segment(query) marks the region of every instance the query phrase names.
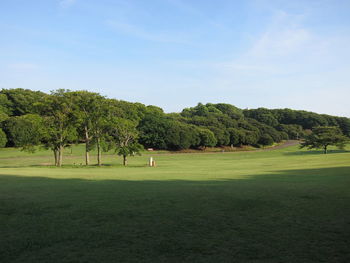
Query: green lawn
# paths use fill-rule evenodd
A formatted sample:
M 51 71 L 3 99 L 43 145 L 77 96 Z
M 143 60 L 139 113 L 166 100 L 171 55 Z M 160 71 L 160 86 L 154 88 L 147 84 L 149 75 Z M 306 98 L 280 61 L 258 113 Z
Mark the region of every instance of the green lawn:
M 121 167 L 121 158 L 111 154 L 104 156 L 105 167 L 89 167 L 79 166 L 84 162 L 82 145 L 67 151 L 64 161 L 66 166 L 59 168 L 49 166 L 53 161 L 53 155 L 45 150 L 32 155 L 13 149 L 0 149 L 0 262 L 223 262 L 350 262 L 350 152 L 334 150 L 326 156 L 318 151 L 304 151 L 295 146 L 279 150 L 256 152 L 190 154 L 146 153 L 142 156 L 129 158 L 130 167 Z M 158 166 L 154 168 L 147 167 L 148 157 L 153 155 Z

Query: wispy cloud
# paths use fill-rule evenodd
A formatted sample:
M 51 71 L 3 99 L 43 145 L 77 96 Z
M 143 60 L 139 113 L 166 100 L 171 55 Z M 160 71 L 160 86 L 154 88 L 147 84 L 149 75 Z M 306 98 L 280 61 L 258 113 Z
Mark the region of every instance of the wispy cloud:
M 108 26 L 124 34 L 132 36 L 141 39 L 155 42 L 172 43 L 185 44 L 189 44 L 189 41 L 187 41 L 186 37 L 180 33 L 176 33 L 172 32 L 172 34 L 161 32 L 157 32 L 149 31 L 137 26 L 127 23 L 109 20 L 105 22 Z
M 59 3 L 60 7 L 63 8 L 67 8 L 75 4 L 77 0 L 61 0 Z
M 243 71 L 247 73 L 251 72 L 253 74 L 261 73 L 274 75 L 285 74 L 290 74 L 303 69 L 308 66 L 310 61 L 314 62 L 319 59 L 318 56 L 327 45 L 324 39 L 319 38 L 302 23 L 304 16 L 300 15 L 292 15 L 282 11 L 278 11 L 273 16 L 269 25 L 257 37 L 252 39 L 251 47 L 239 57 L 223 64 L 229 69 L 236 71 Z
M 312 38 L 311 34 L 306 29 L 302 28 L 297 28 L 295 29 L 287 29 L 282 31 L 268 32 L 264 33 L 259 40 L 255 43 L 250 52 L 252 56 L 260 57 L 277 56 L 288 56 L 294 53 L 304 49 L 309 42 Z
M 251 75 L 255 77 L 265 75 L 275 76 L 292 72 L 300 69 L 305 66 L 306 61 L 320 54 L 320 50 L 326 46 L 325 41 L 317 38 L 307 28 L 302 25 L 302 15 L 294 16 L 282 11 L 278 11 L 273 16 L 269 25 L 261 32 L 254 37 L 250 37 L 250 43 L 244 52 L 233 58 L 227 58 L 227 60 L 215 61 L 209 61 L 197 63 L 192 61 L 183 63 L 184 66 L 191 67 L 198 67 L 215 70 L 222 79 L 227 79 L 228 84 L 231 79 L 241 79 L 245 76 Z M 296 68 L 295 64 L 300 64 Z
M 36 64 L 32 63 L 20 62 L 21 63 L 16 63 L 10 64 L 8 65 L 8 69 L 13 70 L 27 71 L 31 70 L 35 70 L 39 68 L 40 67 Z
M 286 56 L 291 55 L 296 52 L 301 51 L 306 48 L 312 39 L 311 33 L 306 28 L 302 26 L 301 20 L 303 16 L 299 15 L 290 15 L 283 11 L 279 11 L 274 17 L 271 24 L 262 35 L 260 35 L 253 45 L 250 51 L 250 55 L 258 57 L 277 56 Z

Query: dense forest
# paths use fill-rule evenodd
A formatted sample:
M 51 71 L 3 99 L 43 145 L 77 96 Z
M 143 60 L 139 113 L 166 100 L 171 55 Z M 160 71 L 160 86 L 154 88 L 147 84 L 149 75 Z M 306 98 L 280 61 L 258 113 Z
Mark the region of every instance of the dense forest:
M 166 113 L 160 108 L 156 106 L 146 106 L 140 103 L 134 103 L 108 98 L 96 93 L 85 91 L 56 90 L 48 94 L 42 92 L 22 89 L 1 89 L 0 94 L 0 147 L 19 147 L 28 151 L 33 151 L 39 146 L 52 150 L 55 158 L 55 164 L 60 166 L 62 162 L 63 149 L 68 146 L 83 142 L 86 146 L 86 164 L 89 164 L 89 152 L 93 149 L 97 149 L 98 164 L 102 164 L 102 152 L 114 149 L 126 160 L 126 156 L 139 152 L 143 148 L 178 150 L 191 148 L 200 149 L 207 147 L 236 146 L 251 145 L 257 147 L 264 146 L 289 139 L 301 139 L 307 134 L 312 132 L 313 128 L 323 126 L 337 126 L 345 136 L 350 136 L 350 118 L 332 116 L 299 110 L 283 109 L 269 109 L 263 108 L 243 110 L 229 104 L 220 103 L 216 104 L 208 103 L 185 109 L 180 113 Z

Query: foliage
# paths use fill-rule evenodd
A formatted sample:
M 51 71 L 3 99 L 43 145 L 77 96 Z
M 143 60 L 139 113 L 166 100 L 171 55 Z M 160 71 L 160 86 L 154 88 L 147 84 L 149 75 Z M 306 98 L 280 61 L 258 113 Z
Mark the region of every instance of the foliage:
M 258 143 L 264 146 L 271 145 L 272 145 L 274 141 L 272 137 L 268 134 L 263 134 L 259 139 Z
M 0 91 L 0 113 L 7 115 L 11 115 L 12 113 L 12 102 L 7 98 L 6 94 L 2 93 L 3 91 L 4 90 Z
M 199 144 L 199 139 L 196 127 L 192 125 L 190 125 L 176 121 L 171 121 L 173 122 L 169 122 L 169 123 L 166 140 L 166 144 L 168 148 L 168 149 L 175 150 L 187 149 L 191 147 L 191 146 L 195 146 Z
M 23 151 L 35 152 L 35 146 L 40 145 L 44 137 L 46 136 L 45 131 L 47 123 L 44 123 L 43 119 L 41 116 L 34 114 L 26 114 L 28 115 L 16 116 L 12 117 L 6 121 L 6 129 L 9 135 L 9 140 L 12 141 L 15 147 L 22 147 Z
M 273 115 L 271 111 L 265 108 L 259 108 L 257 109 L 245 110 L 244 113 L 245 117 L 252 118 L 256 120 L 269 126 L 270 126 L 274 127 L 278 125 L 278 122 L 274 115 Z
M 13 137 L 5 124 L 8 118 L 30 114 L 38 114 L 44 119 L 46 131 L 45 136 L 42 141 L 46 147 L 50 148 L 54 151 L 61 152 L 60 148 L 79 142 L 85 142 L 85 154 L 86 164 L 89 165 L 89 152 L 97 147 L 97 153 L 98 165 L 102 164 L 102 152 L 111 148 L 110 140 L 115 118 L 132 121 L 135 125 L 138 133 L 137 142 L 148 148 L 171 150 L 178 150 L 190 148 L 201 148 L 211 146 L 235 146 L 250 145 L 254 146 L 265 145 L 289 139 L 299 140 L 305 137 L 312 128 L 320 126 L 336 126 L 342 131 L 344 135 L 350 137 L 350 119 L 311 112 L 286 109 L 269 109 L 263 108 L 242 110 L 232 105 L 223 103 L 199 103 L 194 107 L 186 108 L 180 113 L 165 113 L 161 108 L 152 105 L 146 106 L 142 104 L 107 98 L 95 92 L 58 90 L 49 95 L 41 92 L 21 89 L 8 90 L 4 89 L 0 91 L 0 126 L 6 134 L 8 139 L 7 146 L 14 146 Z
M 245 135 L 244 130 L 239 129 L 235 128 L 229 128 L 228 130 L 230 141 L 231 142 L 229 142 L 231 146 L 238 146 L 243 144 L 243 139 Z
M 213 147 L 217 144 L 217 140 L 214 134 L 211 130 L 204 128 L 199 128 L 198 131 L 199 140 L 198 143 L 198 147 Z
M 147 148 L 163 149 L 167 149 L 167 137 L 168 131 L 170 127 L 170 121 L 165 115 L 161 114 L 155 114 L 147 113 L 143 119 L 139 123 L 137 128 L 140 133 L 139 142 Z
M 99 151 L 98 155 L 99 165 L 101 161 L 100 158 L 101 145 L 100 141 L 103 136 L 100 131 L 105 121 L 106 116 L 108 116 L 108 111 L 109 107 L 104 107 L 105 102 L 106 102 L 105 98 L 98 94 L 86 91 L 78 91 L 74 92 L 70 92 L 66 95 L 70 96 L 73 102 L 73 113 L 77 127 L 79 138 L 85 142 L 85 159 L 86 165 L 89 165 L 90 160 L 89 153 L 95 146 L 96 143 Z
M 319 149 L 321 148 L 323 149 L 325 154 L 327 153 L 328 146 L 332 145 L 336 146 L 341 149 L 344 148 L 345 145 L 348 140 L 348 138 L 344 136 L 339 128 L 340 127 L 330 126 L 328 127 L 318 127 L 314 128 L 311 134 L 305 137 L 305 139 L 301 144 L 301 148 L 315 149 Z
M 0 111 L 0 123 L 1 123 L 8 119 L 10 117 L 4 112 Z
M 12 114 L 10 115 L 18 116 L 31 113 L 36 113 L 35 104 L 46 96 L 48 96 L 44 93 L 39 91 L 34 91 L 27 89 L 16 88 L 18 89 L 3 89 L 0 91 L 0 95 L 5 95 L 7 98 L 6 107 L 7 105 L 7 114 Z M 0 104 L 3 105 L 3 99 L 0 99 Z
M 296 124 L 281 124 L 276 128 L 281 132 L 285 132 L 288 136 L 289 139 L 293 139 L 297 140 L 304 137 L 305 135 L 305 133 L 301 126 Z
M 140 154 L 140 151 L 144 148 L 137 141 L 138 135 L 137 128 L 136 130 L 137 123 L 132 121 L 120 118 L 116 118 L 113 123 L 111 127 L 111 136 L 110 138 L 114 144 L 116 151 L 118 155 L 123 156 L 123 165 L 126 166 L 127 164 L 127 156 L 133 156 L 136 154 Z
M 52 92 L 50 96 L 45 96 L 41 101 L 36 104 L 38 110 L 44 118 L 45 126 L 45 137 L 43 140 L 44 146 L 50 149 L 54 152 L 56 166 L 61 166 L 62 164 L 63 148 L 70 145 L 75 142 L 76 142 L 78 138 L 76 121 L 77 121 L 76 117 L 74 114 L 74 103 L 72 99 L 67 90 L 56 90 L 58 91 Z
M 7 141 L 7 137 L 5 132 L 0 128 L 0 146 L 1 148 L 6 146 Z

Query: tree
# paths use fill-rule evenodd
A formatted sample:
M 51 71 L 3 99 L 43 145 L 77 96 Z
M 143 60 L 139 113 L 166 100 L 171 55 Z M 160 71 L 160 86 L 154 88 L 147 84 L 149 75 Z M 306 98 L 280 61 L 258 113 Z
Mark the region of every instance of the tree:
M 106 113 L 107 109 L 103 109 L 104 100 L 105 98 L 98 94 L 86 91 L 78 91 L 74 92 L 70 92 L 69 95 L 72 97 L 74 108 L 73 114 L 75 115 L 77 121 L 78 131 L 81 137 L 85 143 L 85 161 L 86 165 L 89 165 L 90 159 L 89 152 L 93 149 L 94 135 L 94 131 L 96 136 L 100 135 L 100 127 L 93 127 L 96 125 L 101 126 L 102 119 L 106 118 Z M 101 163 L 100 143 L 97 148 L 99 148 L 98 155 L 99 156 L 98 160 L 99 166 Z M 100 139 L 97 137 L 96 141 Z
M 272 137 L 268 134 L 263 134 L 259 139 L 258 143 L 264 146 L 271 145 L 272 145 L 274 141 Z
M 7 140 L 7 138 L 5 133 L 0 127 L 0 146 L 1 148 L 6 146 Z
M 106 99 L 98 101 L 95 106 L 95 110 L 91 118 L 92 132 L 94 142 L 97 147 L 97 158 L 98 166 L 102 166 L 102 154 L 103 146 L 109 138 L 109 132 L 111 132 L 113 126 L 113 122 L 116 117 L 119 113 L 116 113 L 118 109 L 113 106 L 113 100 L 104 100 Z
M 330 126 L 326 127 L 327 126 L 323 127 L 317 127 L 313 129 L 312 133 L 306 136 L 304 140 L 301 144 L 301 148 L 314 149 L 323 149 L 325 154 L 327 154 L 327 152 L 328 146 L 332 145 L 336 146 L 341 149 L 344 148 L 345 145 L 348 140 L 348 138 L 342 134 L 342 133 L 339 127 L 334 126 Z
M 8 139 L 6 133 L 2 128 L 4 128 L 4 122 L 10 117 L 2 110 L 7 110 L 5 109 L 1 109 L 1 93 L 0 96 L 0 147 L 5 147 L 8 142 Z
M 0 111 L 2 114 L 11 115 L 12 113 L 12 102 L 9 100 L 8 99 L 6 95 L 1 93 L 0 94 Z
M 139 142 L 145 146 L 146 148 L 165 149 L 167 148 L 166 138 L 168 134 L 170 120 L 166 118 L 163 114 L 153 114 L 147 113 L 144 117 L 140 122 L 137 127 L 140 132 Z
M 52 92 L 50 96 L 46 96 L 36 105 L 39 111 L 44 118 L 45 126 L 45 136 L 43 139 L 44 146 L 52 150 L 54 154 L 55 162 L 55 166 L 62 166 L 63 152 L 64 147 L 68 146 L 77 140 L 76 119 L 73 113 L 73 102 L 72 97 L 68 95 L 66 90 L 61 89 L 56 91 Z
M 240 145 L 242 141 L 241 138 L 242 140 L 243 135 L 242 130 L 241 130 L 234 128 L 229 128 L 228 130 L 230 137 L 230 143 L 231 147 L 235 146 L 236 145 Z
M 182 123 L 178 121 L 173 120 L 169 122 L 169 124 L 167 132 L 166 139 L 167 148 L 173 150 L 178 150 L 187 149 L 191 147 L 192 146 L 197 146 L 199 143 L 198 129 L 193 125 Z
M 304 137 L 305 133 L 300 125 L 292 124 L 281 124 L 276 128 L 281 132 L 285 132 L 288 136 L 289 139 L 295 139 L 297 140 L 303 137 Z
M 19 88 L 15 89 L 2 89 L 0 93 L 6 96 L 7 97 L 7 101 L 5 102 L 6 106 L 13 116 L 18 116 L 31 113 L 36 113 L 35 107 L 35 103 L 36 103 L 42 99 L 44 97 L 48 95 L 44 93 L 39 91 L 33 91 L 28 89 L 24 89 Z M 0 99 L 0 109 L 3 104 L 5 100 L 1 99 Z
M 45 136 L 45 125 L 42 117 L 38 115 L 34 114 L 26 114 L 28 115 L 16 116 L 12 117 L 6 121 L 6 129 L 9 135 L 9 139 L 13 142 L 15 147 L 22 147 L 22 150 L 30 152 L 34 152 L 36 146 L 40 145 L 42 140 Z
M 213 147 L 217 144 L 217 140 L 213 132 L 208 129 L 204 128 L 199 128 L 198 130 L 199 142 L 199 146 L 202 147 L 206 148 L 207 147 Z
M 228 115 L 230 118 L 235 119 L 239 119 L 243 117 L 243 113 L 242 110 L 234 106 L 229 104 L 219 103 L 214 105 L 217 109 L 218 109 L 224 114 Z
M 271 110 L 264 108 L 259 108 L 257 109 L 245 110 L 244 113 L 245 116 L 249 118 L 252 118 L 260 122 L 270 126 L 274 127 L 278 125 L 278 121 L 277 120 L 274 116 Z
M 117 154 L 123 157 L 123 165 L 127 167 L 127 156 L 133 156 L 136 154 L 140 154 L 140 152 L 143 148 L 142 145 L 137 142 L 138 134 L 136 129 L 137 123 L 126 119 L 118 118 L 114 118 L 114 124 L 111 128 L 111 136 L 112 144 L 114 141 L 114 145 L 116 149 Z
M 230 142 L 230 136 L 229 132 L 225 129 L 222 129 L 217 127 L 210 126 L 206 128 L 210 129 L 213 132 L 217 141 L 217 146 L 225 146 L 229 144 Z

